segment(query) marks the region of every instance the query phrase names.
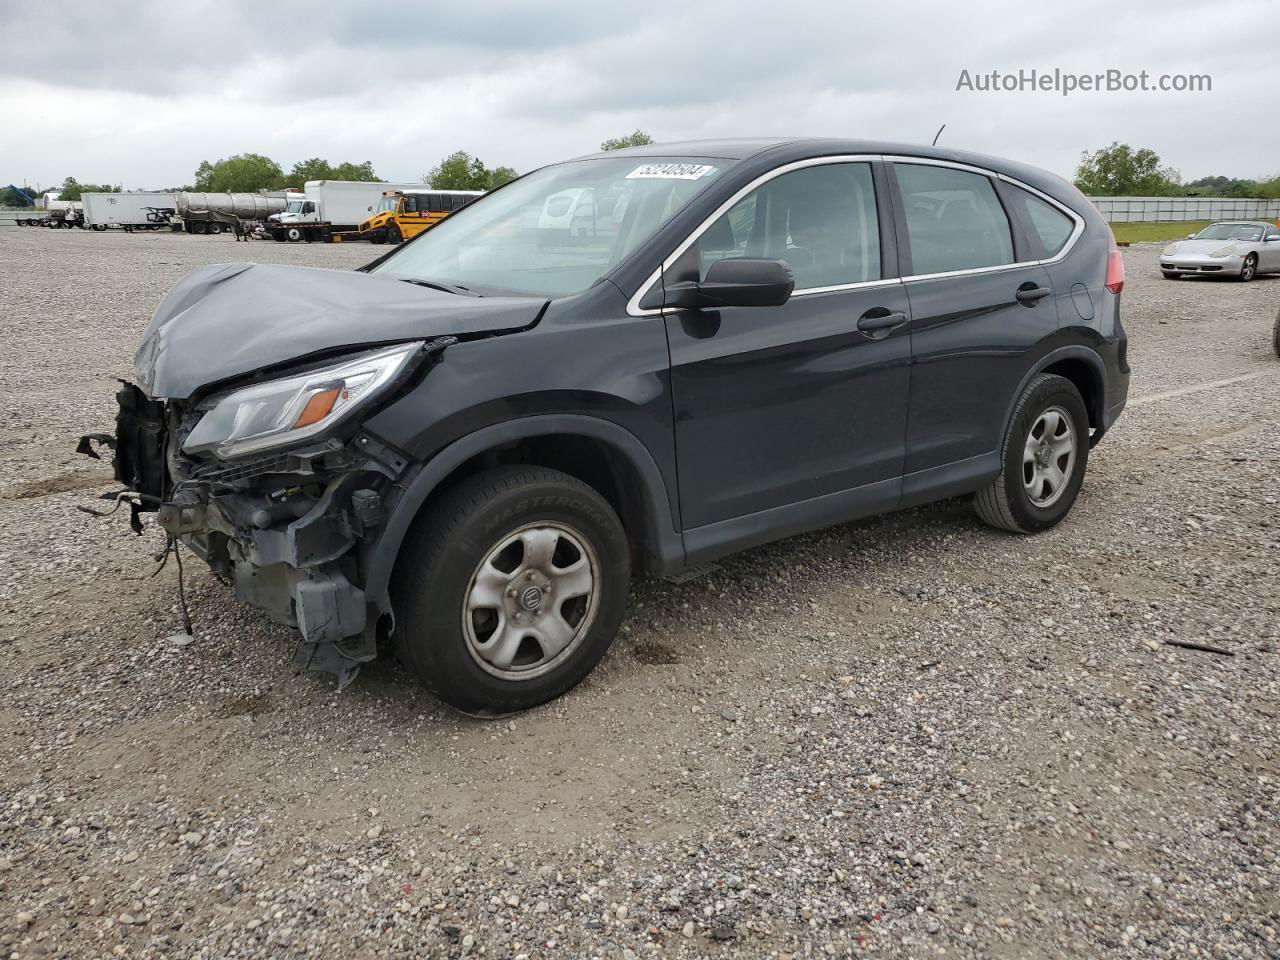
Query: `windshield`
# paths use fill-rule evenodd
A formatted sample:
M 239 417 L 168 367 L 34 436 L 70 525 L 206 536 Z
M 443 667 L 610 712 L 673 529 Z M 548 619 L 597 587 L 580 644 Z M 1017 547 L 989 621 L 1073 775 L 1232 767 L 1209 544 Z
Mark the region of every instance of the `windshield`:
M 300 214 L 303 210 L 303 201 L 298 200 L 288 202 L 286 212 L 293 214 Z
M 377 213 L 392 212 L 396 210 L 399 197 L 397 194 L 390 196 L 383 196 L 376 210 Z
M 1257 241 L 1262 239 L 1263 229 L 1258 224 L 1240 223 L 1215 223 L 1205 228 L 1196 235 L 1194 239 Z
M 442 221 L 371 271 L 413 279 L 443 282 L 478 292 L 491 291 L 517 295 L 562 296 L 584 291 L 628 255 L 725 170 L 731 160 L 604 158 L 556 165 L 536 171 Z

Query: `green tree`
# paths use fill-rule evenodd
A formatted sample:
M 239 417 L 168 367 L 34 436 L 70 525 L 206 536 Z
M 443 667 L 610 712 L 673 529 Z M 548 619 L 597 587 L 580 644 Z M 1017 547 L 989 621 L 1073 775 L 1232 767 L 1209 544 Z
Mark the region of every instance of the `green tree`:
M 1130 145 L 1113 142 L 1110 146 L 1091 153 L 1083 152 L 1075 174 L 1075 185 L 1085 194 L 1091 196 L 1166 196 L 1181 193 L 1181 178 L 1177 171 L 1169 167 L 1162 167 L 1159 156 L 1149 148 L 1134 149 Z
M 382 180 L 374 171 L 371 161 L 364 161 L 363 163 L 343 162 L 334 167 L 330 179 L 369 182 L 376 182 Z
M 307 181 L 320 180 L 374 181 L 380 180 L 373 169 L 371 161 L 360 163 L 344 162 L 334 166 L 326 160 L 317 157 L 295 163 L 289 175 L 285 178 L 284 185 L 301 189 Z
M 32 204 L 18 191 L 11 186 L 7 186 L 0 190 L 0 208 L 23 208 L 28 207 Z
M 600 144 L 601 151 L 607 151 L 651 144 L 655 142 L 652 136 L 646 132 L 638 128 L 627 136 L 617 138 L 607 139 Z
M 1267 199 L 1280 199 L 1280 174 L 1275 174 L 1259 182 L 1258 186 L 1259 188 L 1258 196 Z
M 70 201 L 79 201 L 84 193 L 104 193 L 121 192 L 122 185 L 80 183 L 73 177 L 67 177 L 63 182 L 59 199 Z
M 1254 198 L 1259 196 L 1260 184 L 1254 179 L 1231 178 L 1224 176 L 1211 176 L 1201 178 L 1186 185 L 1185 192 L 1188 196 L 1206 196 L 1236 198 Z
M 490 190 L 519 176 L 513 168 L 504 166 L 489 170 L 481 160 L 464 151 L 458 151 L 445 158 L 424 176 L 424 183 L 435 189 L 460 190 Z
M 213 162 L 203 161 L 195 170 L 195 189 L 201 191 L 224 192 L 253 192 L 263 189 L 276 189 L 283 185 L 285 178 L 279 165 L 268 157 L 251 153 L 243 153 Z
M 494 169 L 490 172 L 490 185 L 489 189 L 494 189 L 517 178 L 519 175 L 515 169 L 509 166 L 501 166 Z

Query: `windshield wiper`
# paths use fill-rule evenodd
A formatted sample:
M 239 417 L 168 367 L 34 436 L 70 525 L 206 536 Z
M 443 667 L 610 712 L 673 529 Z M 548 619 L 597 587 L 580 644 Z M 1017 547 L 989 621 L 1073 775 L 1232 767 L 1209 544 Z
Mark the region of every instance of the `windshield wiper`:
M 439 281 L 433 281 L 416 278 L 400 277 L 400 281 L 458 295 L 477 297 L 482 295 L 473 292 L 467 287 L 461 285 L 451 284 Z

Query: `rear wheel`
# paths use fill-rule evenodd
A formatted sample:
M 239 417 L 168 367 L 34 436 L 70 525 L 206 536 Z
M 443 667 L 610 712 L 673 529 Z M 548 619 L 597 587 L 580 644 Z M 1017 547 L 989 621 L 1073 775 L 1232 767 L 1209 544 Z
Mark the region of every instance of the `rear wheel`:
M 1243 262 L 1239 276 L 1240 281 L 1245 282 L 1249 282 L 1256 276 L 1257 268 L 1257 255 L 1251 253 L 1246 256 Z
M 491 716 L 526 709 L 559 696 L 581 681 L 608 650 L 621 620 L 629 587 L 629 548 L 622 525 L 607 501 L 591 488 L 566 474 L 540 467 L 507 466 L 480 473 L 461 482 L 416 520 L 397 561 L 392 593 L 396 614 L 395 644 L 398 655 L 433 694 L 465 713 Z
M 1280 313 L 1278 313 L 1273 327 L 1273 347 L 1277 356 L 1280 357 Z
M 211 235 L 219 235 L 222 231 L 222 224 L 215 222 L 210 222 L 207 226 L 208 228 L 207 232 Z
M 992 526 L 1020 533 L 1033 533 L 1051 528 L 1066 516 L 1076 500 L 1086 470 L 1089 448 L 1088 415 L 1080 394 L 1072 382 L 1058 375 L 1040 374 L 1032 379 L 1015 408 L 1002 448 L 1002 471 L 993 484 L 975 496 L 975 510 L 981 519 Z
M 209 225 L 203 221 L 195 221 L 190 225 L 190 229 L 193 234 L 202 235 L 206 233 Z

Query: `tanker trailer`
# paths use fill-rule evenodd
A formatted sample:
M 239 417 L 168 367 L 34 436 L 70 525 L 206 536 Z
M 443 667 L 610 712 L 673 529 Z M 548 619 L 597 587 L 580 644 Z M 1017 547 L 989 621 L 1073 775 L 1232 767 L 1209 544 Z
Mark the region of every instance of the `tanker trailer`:
M 247 221 L 262 221 L 272 214 L 283 211 L 288 201 L 284 194 L 180 192 L 175 196 L 177 229 L 196 234 L 216 234 L 232 230 Z

